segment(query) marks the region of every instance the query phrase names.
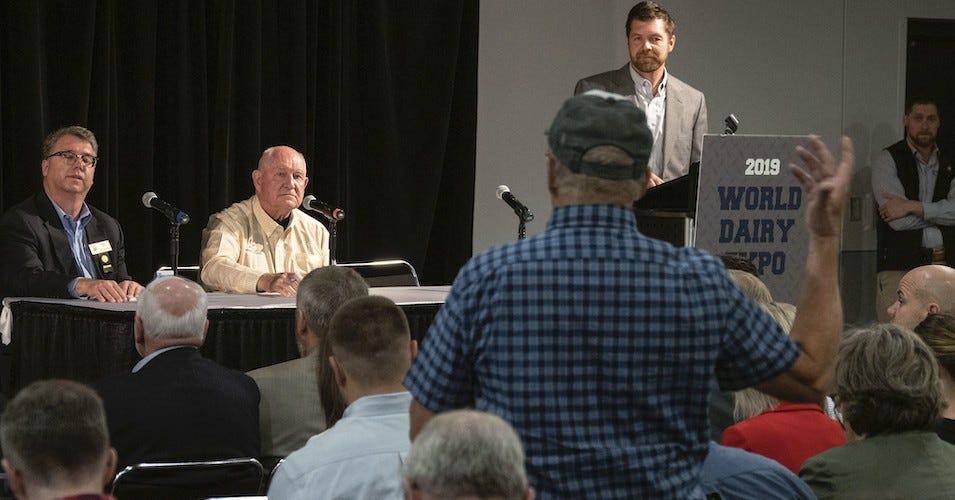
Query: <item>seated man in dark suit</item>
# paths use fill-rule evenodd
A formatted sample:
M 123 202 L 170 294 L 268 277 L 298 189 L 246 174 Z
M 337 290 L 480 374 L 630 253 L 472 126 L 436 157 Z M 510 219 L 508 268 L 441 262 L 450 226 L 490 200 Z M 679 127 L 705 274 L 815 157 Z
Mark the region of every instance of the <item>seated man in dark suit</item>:
M 202 357 L 198 349 L 202 345 L 207 327 L 207 295 L 198 284 L 179 277 L 166 277 L 151 282 L 140 296 L 135 319 L 135 344 L 138 352 L 145 357 L 130 372 L 107 378 L 97 385 L 105 404 L 111 440 L 119 454 L 119 467 L 144 462 L 198 460 L 258 456 L 260 452 L 258 415 L 259 393 L 254 381 L 243 373 L 229 369 Z
M 89 500 L 113 498 L 102 494 L 103 486 L 112 479 L 116 461 L 116 451 L 110 447 L 103 405 L 100 399 L 93 390 L 79 383 L 65 380 L 36 381 L 20 391 L 8 406 L 0 423 L 0 439 L 5 456 L 1 463 L 17 499 L 81 498 Z
M 91 187 L 98 160 L 96 139 L 92 132 L 79 125 L 54 130 L 42 143 L 42 162 L 43 190 L 7 211 L 0 220 L 0 296 L 31 296 L 73 298 L 85 297 L 99 301 L 124 302 L 140 293 L 143 287 L 131 279 L 126 269 L 124 239 L 119 223 L 107 214 L 85 203 L 85 199 Z

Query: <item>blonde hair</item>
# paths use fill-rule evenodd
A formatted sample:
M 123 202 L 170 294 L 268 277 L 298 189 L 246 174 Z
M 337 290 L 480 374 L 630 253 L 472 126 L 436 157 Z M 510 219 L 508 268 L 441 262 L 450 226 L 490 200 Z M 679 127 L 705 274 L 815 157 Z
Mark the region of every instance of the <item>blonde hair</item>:
M 736 391 L 734 395 L 734 419 L 738 422 L 755 416 L 779 404 L 779 400 L 755 389 L 748 388 L 740 391 Z M 788 335 L 795 316 L 795 308 L 788 304 L 771 303 L 757 303 L 761 308 L 775 320 Z

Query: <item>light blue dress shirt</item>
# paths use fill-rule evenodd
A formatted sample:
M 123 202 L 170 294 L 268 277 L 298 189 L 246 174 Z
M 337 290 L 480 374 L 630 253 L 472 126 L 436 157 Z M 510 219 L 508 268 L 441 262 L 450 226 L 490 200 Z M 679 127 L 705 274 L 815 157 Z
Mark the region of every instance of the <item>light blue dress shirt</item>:
M 374 500 L 403 499 L 401 467 L 410 449 L 409 430 L 409 409 L 412 396 L 407 391 L 361 397 L 346 408 L 342 419 L 331 428 L 309 439 L 305 446 L 289 455 L 272 478 L 268 493 L 270 499 L 292 500 L 315 499 L 365 499 Z
M 50 198 L 51 203 L 58 215 L 67 234 L 74 260 L 81 275 L 71 281 L 68 288 L 70 295 L 75 298 L 79 298 L 76 289 L 76 283 L 81 277 L 96 278 L 95 268 L 87 244 L 85 229 L 91 219 L 91 213 L 87 205 L 83 203 L 81 210 L 76 219 L 66 213 Z
M 943 248 L 942 235 L 937 225 L 950 226 L 955 225 L 955 183 L 952 183 L 946 198 L 932 202 L 939 166 L 938 148 L 927 158 L 924 158 L 913 149 L 918 168 L 919 188 L 919 200 L 923 205 L 923 217 L 911 215 L 894 220 L 888 223 L 892 229 L 898 231 L 923 229 L 922 244 L 924 248 Z M 872 188 L 876 203 L 880 206 L 886 202 L 885 192 L 905 198 L 905 191 L 898 176 L 894 159 L 888 151 L 883 150 L 872 164 Z

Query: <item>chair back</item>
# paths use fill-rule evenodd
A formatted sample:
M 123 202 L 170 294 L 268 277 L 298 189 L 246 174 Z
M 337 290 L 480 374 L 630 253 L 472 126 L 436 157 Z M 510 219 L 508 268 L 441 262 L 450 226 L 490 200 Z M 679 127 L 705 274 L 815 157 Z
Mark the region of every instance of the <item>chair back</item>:
M 128 466 L 117 474 L 112 483 L 111 494 L 120 499 L 191 499 L 227 496 L 258 495 L 261 490 L 264 473 L 262 465 L 255 458 L 234 458 L 222 460 L 160 463 L 144 463 Z
M 199 265 L 191 265 L 189 266 L 179 266 L 177 269 L 178 275 L 198 283 L 199 279 Z M 156 276 L 161 276 L 172 275 L 172 266 L 162 266 L 156 270 Z
M 336 266 L 351 268 L 360 274 L 365 280 L 369 287 L 398 286 L 420 286 L 417 274 L 413 266 L 405 260 L 396 259 L 392 260 L 386 260 L 348 263 L 337 263 Z

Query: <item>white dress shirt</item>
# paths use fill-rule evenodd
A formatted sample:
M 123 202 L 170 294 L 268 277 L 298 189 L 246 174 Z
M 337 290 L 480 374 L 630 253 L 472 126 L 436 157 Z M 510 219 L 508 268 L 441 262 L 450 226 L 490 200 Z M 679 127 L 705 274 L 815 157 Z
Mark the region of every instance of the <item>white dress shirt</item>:
M 651 171 L 662 178 L 664 169 L 663 153 L 664 124 L 666 112 L 666 85 L 669 75 L 664 71 L 664 76 L 655 93 L 650 81 L 639 75 L 631 65 L 629 69 L 634 83 L 636 103 L 646 113 L 647 123 L 653 137 L 653 144 L 648 162 Z

